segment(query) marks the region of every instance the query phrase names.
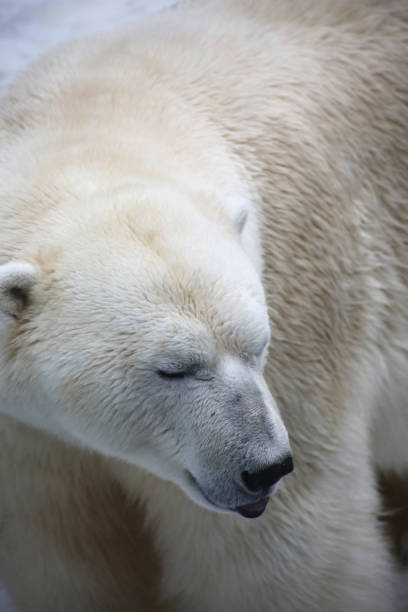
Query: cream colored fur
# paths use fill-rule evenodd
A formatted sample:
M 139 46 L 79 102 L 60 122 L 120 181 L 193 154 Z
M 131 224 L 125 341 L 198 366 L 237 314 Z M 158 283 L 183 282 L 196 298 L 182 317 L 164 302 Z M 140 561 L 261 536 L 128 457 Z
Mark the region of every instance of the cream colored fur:
M 405 1 L 207 0 L 174 8 L 133 30 L 77 42 L 46 57 L 16 82 L 0 105 L 0 265 L 0 411 L 0 573 L 21 612 L 117 612 L 158 610 L 184 612 L 389 612 L 393 611 L 393 568 L 377 521 L 378 501 L 372 465 L 406 471 L 408 460 L 407 200 L 408 196 L 408 9 Z M 285 423 L 294 456 L 295 472 L 284 478 L 263 515 L 254 521 L 206 508 L 183 478 L 180 464 L 217 480 L 245 443 L 235 427 L 229 444 L 230 411 L 223 413 L 222 393 L 189 402 L 188 381 L 180 392 L 153 378 L 158 361 L 196 341 L 221 380 L 238 389 L 248 379 L 263 397 L 262 418 L 272 420 L 277 454 L 287 445 Z M 267 299 L 271 338 L 263 383 L 263 348 L 268 332 L 260 274 Z M 259 417 L 242 415 L 243 430 Z M 229 496 L 223 480 L 215 493 Z M 20 291 L 9 292 L 12 280 Z

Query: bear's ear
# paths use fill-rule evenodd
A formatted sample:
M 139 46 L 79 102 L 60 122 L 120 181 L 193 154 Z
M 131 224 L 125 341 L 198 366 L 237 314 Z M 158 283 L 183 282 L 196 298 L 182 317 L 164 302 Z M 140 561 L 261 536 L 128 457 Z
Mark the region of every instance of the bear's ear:
M 240 196 L 230 196 L 226 201 L 226 206 L 229 217 L 232 223 L 235 230 L 238 234 L 241 234 L 244 228 L 249 215 L 250 207 L 250 202 L 248 198 Z
M 239 212 L 239 213 L 234 220 L 234 226 L 239 235 L 240 234 L 241 234 L 245 226 L 246 222 L 248 218 L 249 210 L 245 209 L 244 209 Z
M 15 319 L 19 319 L 31 300 L 32 290 L 38 279 L 36 268 L 30 264 L 25 262 L 10 262 L 0 266 L 0 318 L 4 315 L 13 317 Z

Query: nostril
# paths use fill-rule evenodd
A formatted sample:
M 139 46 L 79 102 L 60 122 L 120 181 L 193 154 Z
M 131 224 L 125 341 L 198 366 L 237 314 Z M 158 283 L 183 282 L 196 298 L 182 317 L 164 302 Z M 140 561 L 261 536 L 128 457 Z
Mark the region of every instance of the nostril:
M 242 472 L 241 477 L 245 485 L 249 490 L 254 492 L 267 489 L 276 483 L 284 476 L 293 471 L 293 462 L 292 457 L 289 455 L 282 460 L 258 471 L 250 472 L 246 470 Z
M 241 477 L 245 485 L 249 490 L 254 490 L 252 489 L 251 478 L 249 472 L 245 470 L 245 471 L 242 472 Z

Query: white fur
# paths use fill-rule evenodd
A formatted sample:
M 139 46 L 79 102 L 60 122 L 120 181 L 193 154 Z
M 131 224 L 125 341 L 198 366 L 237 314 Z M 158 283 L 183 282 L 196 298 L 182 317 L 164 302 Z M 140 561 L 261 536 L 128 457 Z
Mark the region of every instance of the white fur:
M 389 361 L 385 368 L 381 388 L 377 402 L 377 410 L 372 424 L 373 434 L 373 451 L 374 459 L 378 467 L 383 470 L 399 473 L 403 475 L 407 473 L 408 467 L 407 438 L 408 434 L 407 427 L 407 409 L 408 387 L 407 367 L 408 359 L 408 337 L 403 336 L 395 340 L 395 346 L 388 347 Z M 384 356 L 378 356 L 380 363 Z
M 379 507 L 372 464 L 400 467 L 406 459 L 404 410 L 406 355 L 406 208 L 407 83 L 406 12 L 402 1 L 387 5 L 375 2 L 351 3 L 209 0 L 174 9 L 135 29 L 77 42 L 50 55 L 15 83 L 0 107 L 1 264 L 21 283 L 35 269 L 37 283 L 19 318 L 4 316 L 0 362 L 0 489 L 0 570 L 21 611 L 161 610 L 183 612 L 321 612 L 391 612 L 393 569 L 376 515 Z M 260 494 L 245 487 L 243 475 L 282 461 L 292 447 L 296 471 L 282 479 L 262 517 L 251 522 L 236 511 L 255 503 Z M 379 440 L 388 420 L 392 443 Z

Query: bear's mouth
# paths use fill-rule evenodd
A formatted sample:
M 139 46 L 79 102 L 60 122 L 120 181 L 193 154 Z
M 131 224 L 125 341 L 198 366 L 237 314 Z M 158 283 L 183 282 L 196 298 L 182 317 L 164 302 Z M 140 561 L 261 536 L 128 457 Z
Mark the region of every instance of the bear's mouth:
M 231 512 L 236 513 L 245 518 L 257 518 L 262 515 L 265 510 L 269 500 L 269 496 L 264 497 L 252 503 L 239 506 L 232 508 L 226 508 L 214 503 L 208 496 L 199 484 L 196 478 L 188 471 L 187 472 L 189 480 L 199 492 L 208 504 L 214 509 L 220 512 Z
M 239 513 L 242 516 L 246 518 L 256 518 L 262 515 L 265 510 L 269 500 L 269 497 L 265 497 L 254 503 L 241 506 L 235 508 L 235 511 Z

